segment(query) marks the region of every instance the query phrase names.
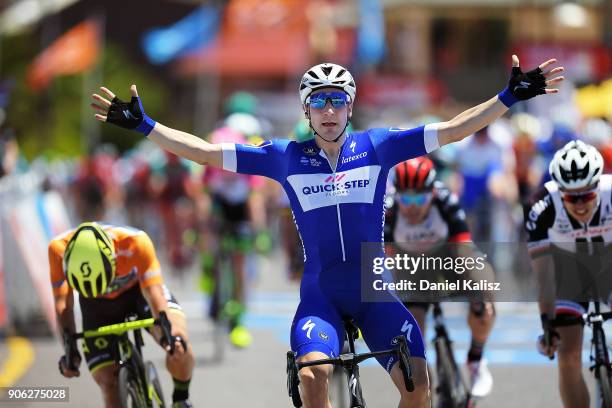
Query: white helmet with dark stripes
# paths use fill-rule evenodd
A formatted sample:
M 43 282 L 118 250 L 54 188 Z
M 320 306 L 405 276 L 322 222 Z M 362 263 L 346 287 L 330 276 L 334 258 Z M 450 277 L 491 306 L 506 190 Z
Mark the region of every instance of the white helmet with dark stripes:
M 603 157 L 595 147 L 578 140 L 573 140 L 568 143 L 562 148 L 556 152 L 549 166 L 549 172 L 553 180 L 557 182 L 562 189 L 578 189 L 590 186 L 597 183 L 603 171 Z
M 352 101 L 354 101 L 356 92 L 356 88 L 354 80 L 349 71 L 339 65 L 331 63 L 323 63 L 311 67 L 303 76 L 299 88 L 300 98 L 303 105 L 305 104 L 310 94 L 316 89 L 332 87 L 341 89 L 349 95 Z

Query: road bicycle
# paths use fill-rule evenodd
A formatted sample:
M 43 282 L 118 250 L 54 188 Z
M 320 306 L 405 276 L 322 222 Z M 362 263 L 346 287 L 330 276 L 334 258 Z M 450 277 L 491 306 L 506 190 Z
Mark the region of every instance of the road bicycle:
M 453 343 L 449 335 L 445 325 L 442 309 L 439 303 L 433 303 L 433 312 L 435 337 L 432 341 L 436 351 L 436 367 L 437 385 L 435 390 L 438 401 L 436 407 L 445 408 L 471 408 L 475 406 L 475 400 L 471 395 L 469 386 L 460 368 L 455 359 L 453 351 Z
M 594 301 L 594 311 L 590 313 L 586 313 L 580 316 L 570 317 L 565 317 L 560 320 L 557 319 L 553 320 L 553 327 L 570 326 L 568 325 L 583 324 L 589 326 L 592 331 L 590 358 L 591 365 L 589 369 L 594 375 L 598 391 L 597 395 L 600 397 L 600 402 L 597 406 L 608 408 L 612 408 L 612 367 L 610 363 L 610 358 L 603 328 L 603 323 L 612 318 L 612 312 L 601 312 L 600 307 L 600 302 Z M 550 342 L 552 340 L 549 335 L 545 341 Z
M 75 356 L 78 350 L 77 341 L 79 339 L 107 336 L 113 336 L 111 340 L 115 342 L 115 359 L 119 366 L 118 377 L 118 390 L 121 408 L 146 408 L 157 407 L 162 408 L 166 407 L 159 377 L 156 369 L 152 361 L 143 361 L 142 350 L 144 343 L 141 330 L 156 326 L 160 327 L 162 331 L 162 344 L 170 345 L 170 353 L 174 353 L 176 340 L 180 341 L 185 347 L 185 343 L 180 337 L 171 335 L 171 325 L 165 312 L 160 312 L 159 318 L 155 319 L 152 318 L 137 320 L 137 315 L 131 315 L 127 317 L 126 322 L 104 326 L 95 329 L 72 334 L 64 333 L 64 347 L 66 356 Z M 69 358 L 67 363 L 70 368 L 76 370 L 76 363 Z M 128 337 L 129 332 L 133 332 L 133 340 Z
M 348 347 L 348 352 L 337 357 L 304 362 L 298 362 L 296 352 L 292 351 L 287 352 L 287 387 L 289 396 L 292 400 L 294 407 L 301 407 L 302 403 L 299 391 L 299 371 L 305 367 L 329 364 L 343 368 L 346 374 L 349 396 L 350 408 L 365 408 L 366 404 L 363 397 L 359 374 L 359 363 L 370 358 L 394 355 L 398 358 L 403 376 L 406 389 L 410 392 L 414 391 L 414 386 L 409 359 L 410 356 L 406 337 L 400 335 L 393 339 L 393 344 L 397 346 L 392 349 L 360 354 L 356 354 L 354 344 L 359 332 L 352 319 L 344 319 L 344 325 Z

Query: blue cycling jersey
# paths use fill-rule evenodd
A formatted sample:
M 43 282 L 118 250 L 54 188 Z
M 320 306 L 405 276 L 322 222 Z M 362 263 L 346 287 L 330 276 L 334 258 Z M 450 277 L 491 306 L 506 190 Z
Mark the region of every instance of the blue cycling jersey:
M 414 318 L 398 299 L 390 295 L 385 302 L 373 303 L 361 302 L 360 280 L 361 242 L 383 242 L 384 198 L 388 171 L 397 163 L 428 153 L 439 147 L 436 124 L 409 130 L 397 129 L 372 129 L 348 134 L 341 147 L 336 166 L 332 166 L 324 152 L 311 140 L 299 143 L 285 140 L 267 141 L 257 146 L 240 144 L 222 144 L 224 169 L 241 173 L 266 176 L 281 183 L 289 198 L 295 221 L 303 243 L 305 255 L 305 268 L 300 287 L 301 300 L 292 323 L 291 334 L 292 349 L 300 356 L 313 352 L 320 352 L 330 356 L 338 356 L 342 341 L 343 319 L 352 318 L 361 330 L 365 340 L 373 352 L 393 347 L 393 337 L 404 334 L 409 342 L 410 355 L 424 358 L 424 347 L 420 331 Z M 378 357 L 378 362 L 390 372 L 396 362 L 396 356 Z
M 323 150 L 319 149 L 313 139 L 301 143 L 285 140 L 266 141 L 257 146 L 242 144 L 223 144 L 223 169 L 241 173 L 266 176 L 280 182 L 287 194 L 304 247 L 306 265 L 305 273 L 325 272 L 340 263 L 360 263 L 361 242 L 381 242 L 383 237 L 384 211 L 384 197 L 388 172 L 396 163 L 426 154 L 438 147 L 436 126 L 430 125 L 409 130 L 392 128 L 367 130 L 348 134 L 341 148 L 336 168 L 332 167 Z

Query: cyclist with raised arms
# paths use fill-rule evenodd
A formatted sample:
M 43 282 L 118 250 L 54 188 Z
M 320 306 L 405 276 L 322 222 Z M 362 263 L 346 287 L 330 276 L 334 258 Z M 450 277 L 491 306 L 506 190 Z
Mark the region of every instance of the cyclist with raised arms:
M 462 256 L 475 256 L 470 232 L 466 220 L 466 216 L 459 203 L 459 199 L 441 182 L 436 180 L 436 170 L 433 161 L 424 156 L 399 163 L 394 169 L 391 176 L 393 183 L 392 195 L 395 199 L 393 205 L 387 209 L 385 227 L 385 241 L 395 243 L 394 250 L 416 256 L 424 254 L 431 257 Z M 483 351 L 494 322 L 495 314 L 493 302 L 471 301 L 468 316 L 468 323 L 472 336 L 467 356 L 467 366 L 470 377 L 471 395 L 479 398 L 488 395 L 492 389 L 493 379 L 484 359 L 482 359 Z M 425 332 L 425 319 L 431 303 L 412 301 L 405 299 L 404 303 L 417 321 L 421 330 Z
M 93 94 L 96 119 L 139 131 L 162 147 L 191 160 L 241 173 L 266 176 L 279 182 L 287 193 L 305 251 L 305 267 L 300 290 L 301 299 L 291 329 L 291 346 L 301 362 L 338 355 L 343 337 L 343 317 L 353 317 L 371 351 L 391 348 L 394 336 L 405 334 L 410 349 L 415 391 L 407 392 L 396 356 L 380 357 L 379 362 L 389 373 L 401 396 L 400 407 L 424 407 L 430 405 L 429 386 L 421 334 L 413 317 L 401 302 L 388 293 L 388 302 L 362 302 L 360 283 L 361 242 L 382 242 L 383 235 L 384 197 L 388 172 L 397 163 L 426 154 L 444 145 L 461 140 L 503 115 L 513 103 L 542 94 L 559 92 L 547 87 L 564 80 L 558 75 L 564 68 L 548 69 L 557 60 L 548 60 L 532 71 L 522 73 L 517 56 L 513 56 L 513 68 L 508 87 L 498 95 L 448 121 L 411 129 L 383 128 L 347 133 L 346 129 L 353 112 L 356 90 L 354 79 L 344 67 L 329 63 L 317 64 L 304 74 L 299 87 L 299 94 L 304 112 L 315 134 L 315 139 L 301 143 L 285 140 L 268 140 L 256 146 L 239 144 L 210 144 L 195 136 L 158 124 L 145 114 L 135 86 L 131 87 L 131 102 L 123 102 L 108 88 L 100 88 L 105 97 Z M 329 407 L 328 379 L 333 367 L 325 365 L 300 370 L 302 398 L 306 407 Z
M 536 192 L 525 207 L 524 215 L 532 266 L 536 273 L 539 286 L 539 306 L 544 334 L 538 338 L 538 348 L 544 354 L 551 357 L 558 352 L 559 388 L 564 407 L 589 407 L 589 394 L 582 372 L 583 327 L 579 324 L 555 328 L 550 324 L 553 319 L 560 320 L 585 313 L 590 303 L 557 298 L 556 274 L 558 280 L 568 264 L 573 265 L 571 258 L 581 257 L 580 264 L 586 264 L 585 259 L 589 254 L 582 253 L 578 243 L 601 243 L 596 245 L 608 246 L 612 241 L 612 176 L 603 174 L 604 164 L 601 154 L 592 146 L 580 141 L 571 141 L 555 153 L 549 167 L 549 172 L 552 179 Z M 589 271 L 570 270 L 576 274 Z M 609 295 L 603 292 L 603 300 Z M 596 246 L 593 253 L 598 256 Z
M 177 337 L 175 350 L 171 355 L 169 345 L 163 345 L 167 352 L 166 365 L 174 381 L 173 408 L 188 408 L 192 406 L 189 400 L 189 386 L 194 365 L 194 356 L 189 344 L 185 315 L 176 300 L 165 285 L 153 244 L 146 233 L 132 228 L 87 222 L 54 238 L 49 245 L 50 278 L 55 301 L 55 310 L 61 335 L 75 333 L 74 302 L 73 289 L 78 292 L 84 330 L 92 330 L 102 326 L 123 322 L 128 315 L 135 313 L 141 318 L 158 317 L 160 312 L 165 311 L 172 326 L 172 335 Z M 115 361 L 114 341 L 103 337 L 85 339 L 83 347 L 88 367 L 94 379 L 102 391 L 106 408 L 119 407 L 118 382 L 118 365 Z M 79 376 L 81 357 L 77 350 L 76 355 L 60 357 L 59 370 L 67 378 Z M 158 343 L 162 344 L 162 333 L 156 328 L 151 332 Z

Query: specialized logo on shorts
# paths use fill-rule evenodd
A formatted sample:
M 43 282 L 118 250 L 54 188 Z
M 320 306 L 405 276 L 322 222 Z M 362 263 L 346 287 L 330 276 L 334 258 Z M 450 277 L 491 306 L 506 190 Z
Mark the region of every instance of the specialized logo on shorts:
M 311 339 L 311 332 L 314 327 L 315 327 L 315 323 L 310 319 L 303 325 L 302 330 L 303 330 L 307 332 L 306 336 L 307 334 L 308 339 Z
M 303 211 L 307 211 L 328 206 L 345 203 L 372 203 L 373 201 L 377 182 L 381 167 L 377 165 L 361 167 L 333 175 L 329 174 L 295 174 L 287 177 L 287 180 L 295 192 Z
M 403 325 L 401 331 L 403 333 L 405 333 L 406 338 L 408 342 L 411 342 L 411 332 L 413 328 L 413 324 L 412 324 L 408 322 L 410 321 L 406 320 Z

